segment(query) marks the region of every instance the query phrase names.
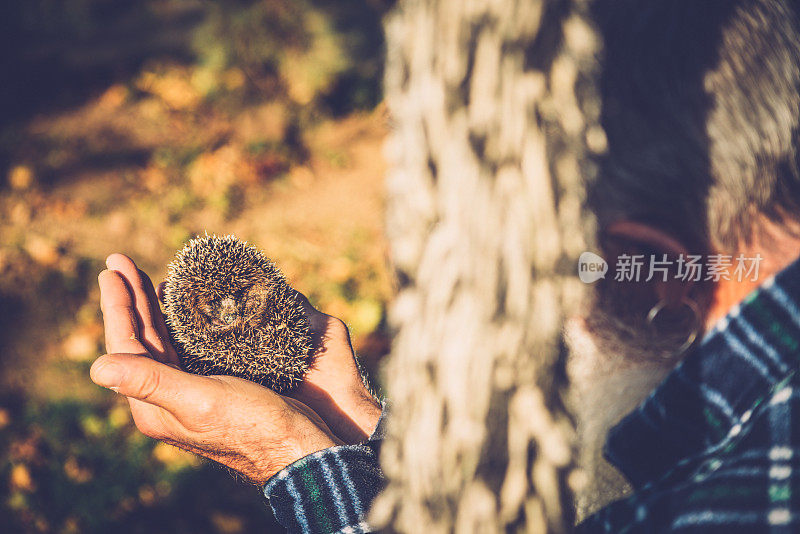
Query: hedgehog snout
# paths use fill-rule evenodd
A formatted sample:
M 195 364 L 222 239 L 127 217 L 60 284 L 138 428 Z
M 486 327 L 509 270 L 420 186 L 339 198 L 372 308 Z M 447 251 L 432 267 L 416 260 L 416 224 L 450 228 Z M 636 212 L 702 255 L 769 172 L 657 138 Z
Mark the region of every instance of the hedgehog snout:
M 224 325 L 231 325 L 237 321 L 239 313 L 236 302 L 233 298 L 229 297 L 220 300 L 220 305 L 219 318 Z

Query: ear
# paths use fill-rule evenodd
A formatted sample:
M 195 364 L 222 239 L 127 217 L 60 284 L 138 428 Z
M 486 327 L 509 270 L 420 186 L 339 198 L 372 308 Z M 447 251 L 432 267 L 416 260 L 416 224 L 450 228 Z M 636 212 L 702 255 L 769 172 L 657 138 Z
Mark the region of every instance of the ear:
M 267 284 L 256 283 L 246 291 L 244 295 L 243 314 L 245 319 L 248 320 L 254 316 L 260 314 L 263 310 L 265 308 L 269 293 L 269 285 Z
M 674 236 L 650 224 L 628 220 L 620 220 L 612 223 L 602 230 L 600 238 L 601 245 L 610 265 L 616 266 L 620 255 L 644 255 L 641 282 L 646 280 L 649 273 L 651 256 L 660 261 L 666 253 L 668 261 L 672 262 L 668 269 L 667 281 L 662 275 L 656 276 L 648 283 L 637 283 L 638 288 L 631 288 L 638 297 L 646 300 L 665 301 L 669 304 L 679 302 L 688 295 L 695 283 L 677 278 L 677 259 L 682 256 L 687 257 L 690 253 L 689 249 Z

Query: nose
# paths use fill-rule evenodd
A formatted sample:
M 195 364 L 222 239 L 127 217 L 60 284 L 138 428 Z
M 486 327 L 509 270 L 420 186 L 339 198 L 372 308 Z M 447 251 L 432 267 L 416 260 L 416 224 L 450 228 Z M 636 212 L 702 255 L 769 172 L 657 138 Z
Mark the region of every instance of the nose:
M 237 309 L 235 301 L 231 298 L 226 298 L 221 301 L 220 306 L 220 318 L 224 324 L 231 324 L 235 322 L 237 317 Z

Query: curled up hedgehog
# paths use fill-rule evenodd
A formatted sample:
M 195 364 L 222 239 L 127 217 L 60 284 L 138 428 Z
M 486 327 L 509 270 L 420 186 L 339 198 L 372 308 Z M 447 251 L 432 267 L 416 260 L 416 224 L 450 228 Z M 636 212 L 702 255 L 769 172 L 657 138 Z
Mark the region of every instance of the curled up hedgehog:
M 302 380 L 309 367 L 311 344 L 308 321 L 296 294 L 277 267 L 256 248 L 232 236 L 219 237 L 206 235 L 189 241 L 170 264 L 164 290 L 164 299 L 167 323 L 182 364 L 187 371 L 203 375 L 220 374 L 235 376 L 253 381 L 279 392 L 288 391 Z

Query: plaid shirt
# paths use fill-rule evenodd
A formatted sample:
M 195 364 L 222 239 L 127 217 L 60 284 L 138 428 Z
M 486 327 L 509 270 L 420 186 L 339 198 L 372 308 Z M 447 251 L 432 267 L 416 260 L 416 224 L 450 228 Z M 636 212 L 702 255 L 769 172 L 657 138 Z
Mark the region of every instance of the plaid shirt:
M 263 490 L 279 523 L 285 527 L 290 534 L 300 533 L 327 534 L 359 534 L 372 532 L 366 522 L 366 515 L 372 501 L 383 487 L 384 477 L 379 465 L 378 456 L 381 441 L 384 436 L 386 416 L 388 412 L 385 404 L 376 428 L 366 444 L 339 446 L 319 451 L 303 458 L 286 467 L 268 481 Z
M 264 488 L 264 494 L 268 498 L 276 519 L 291 533 L 324 533 L 361 534 L 371 531 L 364 520 L 370 504 L 382 487 L 383 479 L 377 457 L 377 451 L 369 444 L 332 447 L 312 454 L 292 464 L 273 477 Z
M 696 351 L 686 358 L 639 407 L 610 431 L 604 454 L 626 477 L 636 489 L 631 496 L 607 506 L 580 525 L 579 532 L 743 532 L 795 532 L 800 530 L 800 384 L 797 371 L 800 363 L 800 259 L 756 289 L 712 328 Z
M 800 259 L 753 292 L 716 324 L 700 344 L 639 407 L 610 431 L 606 445 L 606 456 L 628 479 L 635 488 L 633 495 L 607 506 L 578 526 L 578 532 L 787 532 L 800 531 L 800 381 L 796 373 L 800 363 Z M 278 518 L 291 532 L 348 533 L 370 532 L 363 515 L 383 483 L 375 449 L 369 445 L 326 449 L 293 464 L 274 477 L 264 489 Z

